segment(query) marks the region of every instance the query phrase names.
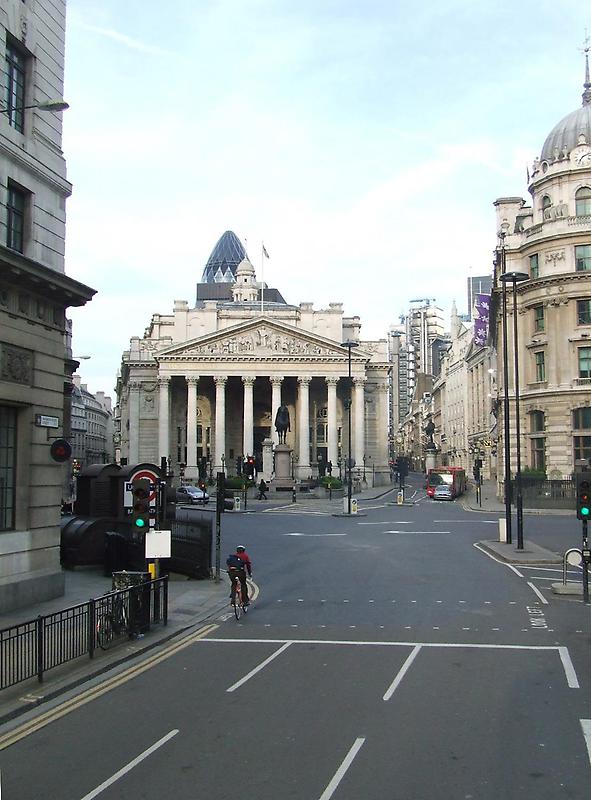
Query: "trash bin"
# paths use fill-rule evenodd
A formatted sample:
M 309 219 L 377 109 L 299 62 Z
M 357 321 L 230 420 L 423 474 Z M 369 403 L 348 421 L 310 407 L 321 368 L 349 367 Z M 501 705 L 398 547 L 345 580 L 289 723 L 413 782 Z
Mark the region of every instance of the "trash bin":
M 150 599 L 151 587 L 147 583 L 151 580 L 149 572 L 137 571 L 120 571 L 113 573 L 112 588 L 116 590 L 129 589 L 129 614 L 130 632 L 135 635 L 147 632 L 150 627 Z

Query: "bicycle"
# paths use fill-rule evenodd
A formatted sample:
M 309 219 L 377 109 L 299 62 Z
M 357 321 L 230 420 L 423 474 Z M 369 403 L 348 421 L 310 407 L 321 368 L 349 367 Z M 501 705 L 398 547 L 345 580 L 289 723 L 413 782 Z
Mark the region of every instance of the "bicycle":
M 96 624 L 96 629 L 97 643 L 101 649 L 106 650 L 110 647 L 115 637 L 126 633 L 129 637 L 130 633 L 129 618 L 126 604 L 121 596 L 114 597 L 111 606 L 107 605 L 99 617 Z
M 239 620 L 242 613 L 246 614 L 249 606 L 244 604 L 242 588 L 242 585 L 238 576 L 235 577 L 236 582 L 232 584 L 231 595 L 231 602 L 236 620 Z

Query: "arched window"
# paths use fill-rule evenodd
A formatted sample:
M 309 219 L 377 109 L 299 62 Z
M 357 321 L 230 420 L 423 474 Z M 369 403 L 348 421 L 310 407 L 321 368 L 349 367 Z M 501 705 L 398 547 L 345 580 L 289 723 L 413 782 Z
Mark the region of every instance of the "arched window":
M 576 207 L 576 216 L 591 215 L 591 187 L 582 187 L 575 193 Z
M 552 207 L 552 203 L 551 198 L 547 195 L 543 195 L 541 205 L 543 217 L 544 220 L 548 220 L 551 218 L 550 213 L 550 208 Z

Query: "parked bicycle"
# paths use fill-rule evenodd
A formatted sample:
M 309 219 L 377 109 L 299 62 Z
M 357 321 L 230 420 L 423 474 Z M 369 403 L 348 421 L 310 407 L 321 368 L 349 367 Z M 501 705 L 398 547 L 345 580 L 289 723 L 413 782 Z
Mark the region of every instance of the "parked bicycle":
M 101 649 L 106 650 L 110 647 L 115 638 L 124 635 L 130 636 L 130 628 L 128 611 L 126 603 L 122 595 L 114 597 L 111 604 L 103 606 L 97 620 L 96 627 L 97 643 Z

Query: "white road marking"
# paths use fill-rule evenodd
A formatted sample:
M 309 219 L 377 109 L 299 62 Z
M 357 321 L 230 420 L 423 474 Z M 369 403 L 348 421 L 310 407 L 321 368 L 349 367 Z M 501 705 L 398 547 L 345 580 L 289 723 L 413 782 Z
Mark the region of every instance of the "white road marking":
M 392 696 L 409 668 L 421 649 L 421 645 L 416 645 L 407 658 L 401 668 L 384 695 L 383 700 L 387 702 Z
M 567 647 L 554 645 L 531 645 L 476 643 L 422 642 L 395 641 L 355 640 L 281 639 L 250 639 L 213 637 L 209 638 L 204 637 L 197 640 L 194 644 L 213 643 L 276 644 L 282 645 L 278 650 L 226 691 L 230 692 L 242 685 L 290 646 L 299 644 L 312 645 L 342 646 L 361 647 L 367 646 L 384 647 L 401 647 L 418 646 L 426 648 L 494 650 L 517 651 L 558 651 L 562 663 L 569 688 L 580 688 L 577 676 Z M 521 630 L 528 633 L 529 629 L 525 628 Z M 410 629 L 409 625 L 404 629 Z
M 385 533 L 400 534 L 448 534 L 451 532 L 447 530 L 431 530 L 427 531 L 403 530 L 389 530 Z
M 523 574 L 519 572 L 519 570 L 512 565 L 505 562 L 497 558 L 492 554 L 480 547 L 478 543 L 474 543 L 473 546 L 481 552 L 496 562 L 511 569 L 514 573 L 523 578 Z
M 391 524 L 392 520 L 388 521 L 384 521 L 378 522 L 379 521 L 371 522 L 359 522 L 356 524 L 361 525 L 387 525 Z M 413 522 L 411 521 L 404 521 L 396 520 L 396 524 L 413 524 Z
M 83 797 L 82 800 L 91 800 L 96 797 L 120 778 L 131 770 L 168 741 L 177 734 L 179 733 L 179 729 L 174 729 L 122 768 L 99 786 Z
M 334 793 L 348 769 L 351 765 L 355 757 L 365 742 L 365 738 L 357 738 L 335 774 L 326 788 L 318 800 L 328 800 L 332 797 Z
M 330 533 L 314 534 L 306 533 L 294 532 L 292 533 L 284 533 L 283 536 L 314 537 L 318 537 L 339 536 L 346 536 L 346 533 Z
M 567 647 L 560 646 L 558 649 L 565 672 L 569 688 L 580 688 L 577 676 Z
M 562 568 L 560 567 L 553 568 L 537 566 L 537 565 L 528 566 L 526 565 L 520 565 L 521 569 L 528 570 L 546 571 L 551 572 L 556 572 L 562 574 Z
M 591 762 L 591 719 L 581 719 L 580 721 L 583 732 L 590 762 Z
M 256 674 L 263 669 L 270 663 L 287 649 L 292 643 L 291 641 L 287 641 L 279 649 L 241 679 L 226 690 L 229 693 L 234 691 L 245 683 Z
M 546 599 L 533 583 L 529 581 L 527 581 L 527 585 L 531 588 L 538 597 L 543 604 L 548 604 L 548 601 Z

